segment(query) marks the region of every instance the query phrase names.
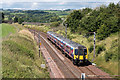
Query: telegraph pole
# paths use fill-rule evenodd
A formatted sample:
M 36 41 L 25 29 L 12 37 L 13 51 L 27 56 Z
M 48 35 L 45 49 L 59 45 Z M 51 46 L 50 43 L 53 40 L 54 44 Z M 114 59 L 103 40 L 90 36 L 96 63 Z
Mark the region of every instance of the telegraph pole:
M 39 58 L 40 56 L 40 47 L 41 43 L 40 38 L 40 32 L 38 32 L 39 44 Z
M 67 38 L 67 24 L 65 24 L 65 38 Z M 63 21 L 62 24 L 64 27 L 64 22 L 65 22 L 67 18 L 64 19 L 62 18 Z
M 93 60 L 91 61 L 94 61 L 95 55 L 95 40 L 96 38 L 95 37 L 96 33 L 94 31 L 94 51 Z

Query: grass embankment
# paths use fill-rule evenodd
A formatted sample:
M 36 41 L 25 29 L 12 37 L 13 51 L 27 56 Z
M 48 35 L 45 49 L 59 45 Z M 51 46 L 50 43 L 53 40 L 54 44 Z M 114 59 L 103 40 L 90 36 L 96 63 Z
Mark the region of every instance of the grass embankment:
M 10 34 L 11 33 L 15 33 L 16 31 L 14 26 L 9 24 L 2 23 L 1 25 L 0 23 L 1 30 L 0 31 L 2 31 L 2 37 L 4 37 Z
M 36 43 L 34 39 L 32 34 L 27 30 L 21 30 L 21 31 L 13 35 L 12 35 L 6 40 L 2 42 L 2 70 L 3 78 L 47 78 L 49 77 L 49 73 L 47 72 L 47 68 L 44 69 L 39 66 L 44 63 L 46 62 L 44 61 L 43 57 L 38 58 L 38 48 Z
M 112 75 L 118 75 L 118 33 L 114 33 L 116 34 L 111 34 L 111 36 L 110 36 L 104 40 L 99 41 L 99 40 L 96 39 L 96 58 L 94 59 L 94 63 L 96 63 L 98 67 L 99 67 L 105 71 L 106 72 Z M 89 36 L 89 38 L 87 38 L 84 36 L 83 36 L 84 34 L 73 33 L 70 32 L 70 29 L 68 29 L 67 32 L 67 37 L 73 41 L 74 41 L 81 44 L 82 45 L 86 46 L 89 50 L 89 60 L 92 61 L 93 57 L 93 53 L 94 53 L 93 49 L 93 45 L 94 41 L 93 42 L 94 36 L 92 35 L 93 36 Z M 65 36 L 65 32 L 64 28 L 57 27 L 52 29 L 49 27 L 44 26 L 40 27 L 37 26 L 35 27 L 35 26 L 31 28 L 34 29 L 40 30 L 44 32 L 51 31 L 49 30 L 55 31 L 55 32 L 64 36 Z M 30 28 L 32 27 L 28 26 L 26 26 Z M 54 29 L 56 30 L 53 30 Z
M 43 26 L 31 25 L 24 25 L 24 27 L 29 29 L 33 29 L 47 33 L 46 32 L 50 30 L 51 30 L 50 27 L 43 25 Z

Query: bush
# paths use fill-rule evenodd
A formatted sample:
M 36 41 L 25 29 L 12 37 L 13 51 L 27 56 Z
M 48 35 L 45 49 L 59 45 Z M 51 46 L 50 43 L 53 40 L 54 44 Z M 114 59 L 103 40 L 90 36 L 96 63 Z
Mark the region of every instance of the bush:
M 94 48 L 93 49 L 93 45 L 91 45 L 89 49 L 90 54 L 92 52 Z
M 21 24 L 22 24 L 23 20 L 22 18 L 18 18 L 18 23 Z
M 60 23 L 58 22 L 52 22 L 50 26 L 52 27 L 56 27 L 59 26 Z
M 106 52 L 105 55 L 105 61 L 107 62 L 111 59 L 112 59 L 113 54 L 110 52 Z
M 40 24 L 42 26 L 45 24 Z
M 112 41 L 111 49 L 117 47 L 118 47 L 118 39 L 114 39 L 116 40 Z
M 88 42 L 92 42 L 94 40 L 91 38 L 87 38 Z
M 101 51 L 105 51 L 106 50 L 104 46 L 105 45 L 97 45 L 96 48 L 96 54 L 98 57 L 98 53 L 99 55 Z

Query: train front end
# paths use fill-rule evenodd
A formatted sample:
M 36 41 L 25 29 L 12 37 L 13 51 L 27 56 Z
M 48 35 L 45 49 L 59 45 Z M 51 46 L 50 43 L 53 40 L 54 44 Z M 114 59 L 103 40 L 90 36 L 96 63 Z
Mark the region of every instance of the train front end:
M 74 64 L 78 63 L 76 64 L 80 63 L 84 63 L 87 62 L 88 58 L 88 49 L 84 47 L 78 46 L 78 48 L 74 50 Z

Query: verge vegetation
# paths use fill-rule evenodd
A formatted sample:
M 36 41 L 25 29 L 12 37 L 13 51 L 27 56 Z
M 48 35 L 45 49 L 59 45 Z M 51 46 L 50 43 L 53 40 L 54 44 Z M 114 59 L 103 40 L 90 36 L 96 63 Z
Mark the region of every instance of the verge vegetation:
M 43 64 L 45 64 L 45 62 L 43 58 L 44 57 L 38 57 L 38 48 L 33 36 L 29 31 L 24 29 L 25 30 L 22 30 L 13 35 L 11 35 L 8 39 L 3 41 L 2 44 L 2 70 L 3 78 L 49 78 L 49 74 L 47 70 L 47 67 L 43 69 L 40 65 Z

